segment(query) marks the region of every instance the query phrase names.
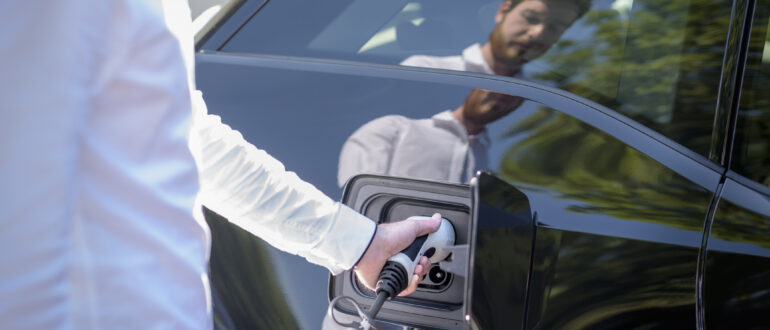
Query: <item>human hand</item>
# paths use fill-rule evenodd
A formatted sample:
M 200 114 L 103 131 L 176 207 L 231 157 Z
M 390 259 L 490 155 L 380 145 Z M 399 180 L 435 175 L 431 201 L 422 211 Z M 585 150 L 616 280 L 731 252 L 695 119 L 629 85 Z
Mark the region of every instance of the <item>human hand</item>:
M 374 290 L 380 273 L 387 260 L 410 245 L 416 237 L 436 232 L 441 224 L 441 215 L 436 213 L 429 219 L 418 220 L 412 219 L 378 225 L 377 231 L 369 247 L 355 268 L 355 272 L 358 278 L 367 288 Z M 423 256 L 416 267 L 407 288 L 398 295 L 404 296 L 415 292 L 418 284 L 427 273 L 429 269 L 429 262 L 427 257 Z

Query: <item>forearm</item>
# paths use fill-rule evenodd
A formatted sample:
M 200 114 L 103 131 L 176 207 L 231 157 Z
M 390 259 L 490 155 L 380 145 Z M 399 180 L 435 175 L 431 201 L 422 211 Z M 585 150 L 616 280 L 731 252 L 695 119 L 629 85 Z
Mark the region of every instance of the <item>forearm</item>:
M 245 141 L 240 133 L 223 124 L 217 116 L 196 113 L 191 132 L 191 145 L 199 170 L 201 191 L 199 198 L 204 205 L 227 218 L 234 223 L 282 250 L 305 257 L 309 261 L 326 267 L 335 273 L 351 268 L 364 252 L 374 232 L 374 222 L 341 204 L 332 200 L 310 184 L 301 180 L 295 173 L 287 171 L 281 163 L 262 150 Z

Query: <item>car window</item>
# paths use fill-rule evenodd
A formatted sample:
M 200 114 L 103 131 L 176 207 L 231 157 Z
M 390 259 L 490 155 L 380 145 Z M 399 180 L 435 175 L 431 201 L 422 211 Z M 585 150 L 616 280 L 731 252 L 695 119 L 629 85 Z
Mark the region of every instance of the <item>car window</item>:
M 765 0 L 757 3 L 750 39 L 739 110 L 734 154 L 733 169 L 747 177 L 766 186 L 770 185 L 770 97 L 770 42 L 769 25 L 770 11 L 770 1 Z
M 224 47 L 225 51 L 326 58 L 469 71 L 510 76 L 536 81 L 560 88 L 602 104 L 646 126 L 703 155 L 708 153 L 731 5 L 728 0 L 578 0 L 471 1 L 463 0 L 414 0 L 374 1 L 352 0 L 328 2 L 298 0 L 294 1 L 271 1 Z

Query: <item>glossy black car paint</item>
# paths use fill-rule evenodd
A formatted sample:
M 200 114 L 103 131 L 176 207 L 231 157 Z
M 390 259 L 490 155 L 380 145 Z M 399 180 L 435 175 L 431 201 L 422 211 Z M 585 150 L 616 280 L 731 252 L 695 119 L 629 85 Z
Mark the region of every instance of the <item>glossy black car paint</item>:
M 520 96 L 530 101 L 489 130 L 498 134 L 495 156 L 503 165 L 491 170 L 526 193 L 537 216 L 528 301 L 522 313 L 526 313 L 526 328 L 692 328 L 702 325 L 712 328 L 767 326 L 769 261 L 767 246 L 770 206 L 767 190 L 727 170 L 735 116 L 738 99 L 745 18 L 753 8 L 753 1 L 735 1 L 722 79 L 710 157 L 702 156 L 604 106 L 562 91 L 515 78 L 322 59 L 216 52 L 263 3 L 249 0 L 231 17 L 239 19 L 225 24 L 209 40 L 197 58 L 197 79 L 211 112 L 222 116 L 224 122 L 243 133 L 245 138 L 284 162 L 291 169 L 332 197 L 341 195 L 335 179 L 339 147 L 353 130 L 373 118 L 398 112 L 418 119 L 458 104 L 471 89 L 480 88 Z M 326 308 L 327 271 L 272 248 L 210 213 L 214 244 L 211 269 L 219 326 L 242 328 L 319 328 Z M 502 308 L 489 313 L 510 313 Z

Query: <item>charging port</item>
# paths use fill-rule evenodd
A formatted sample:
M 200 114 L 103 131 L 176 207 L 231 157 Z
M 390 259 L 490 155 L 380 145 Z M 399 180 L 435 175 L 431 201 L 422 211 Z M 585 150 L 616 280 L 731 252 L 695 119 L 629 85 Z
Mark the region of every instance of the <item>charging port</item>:
M 422 291 L 435 292 L 441 292 L 447 289 L 452 282 L 453 278 L 453 275 L 441 269 L 438 263 L 431 265 L 428 274 L 422 282 L 418 286 L 418 290 Z

